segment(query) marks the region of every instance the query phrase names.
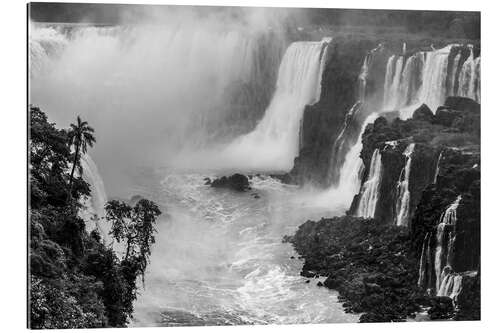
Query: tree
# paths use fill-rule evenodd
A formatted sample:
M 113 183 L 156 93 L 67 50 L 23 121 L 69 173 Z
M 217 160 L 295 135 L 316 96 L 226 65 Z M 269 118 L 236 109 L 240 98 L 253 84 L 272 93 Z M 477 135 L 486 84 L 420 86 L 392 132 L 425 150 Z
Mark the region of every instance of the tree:
M 151 246 L 155 241 L 154 235 L 157 231 L 155 227 L 156 218 L 162 213 L 155 203 L 146 199 L 140 199 L 133 208 L 124 202 L 116 200 L 109 201 L 105 206 L 106 212 L 106 217 L 112 224 L 110 234 L 117 242 L 125 244 L 125 253 L 123 259 L 124 262 L 133 263 L 139 273 L 144 277 L 144 273 L 151 251 Z
M 70 176 L 69 183 L 69 192 L 71 196 L 72 191 L 74 175 L 75 170 L 78 165 L 80 174 L 82 173 L 80 162 L 80 155 L 83 151 L 84 155 L 87 151 L 87 145 L 91 147 L 96 141 L 94 135 L 94 129 L 89 126 L 87 122 L 81 120 L 80 116 L 77 116 L 77 124 L 70 124 L 70 129 L 68 133 L 69 144 L 74 147 L 74 155 L 73 164 Z

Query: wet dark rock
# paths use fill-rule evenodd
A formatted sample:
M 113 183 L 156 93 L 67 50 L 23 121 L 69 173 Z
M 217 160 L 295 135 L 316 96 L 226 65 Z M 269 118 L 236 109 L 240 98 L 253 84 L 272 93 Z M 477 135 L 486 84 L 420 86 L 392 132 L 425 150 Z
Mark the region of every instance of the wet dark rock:
M 229 177 L 223 176 L 224 177 L 214 179 L 210 184 L 211 187 L 220 188 L 225 188 L 240 192 L 243 192 L 251 189 L 248 178 L 244 175 L 236 173 Z
M 318 287 L 322 287 L 323 285 L 323 284 L 320 280 L 317 284 Z
M 449 109 L 445 107 L 442 107 L 437 110 L 435 117 L 435 123 L 444 126 L 448 127 L 452 126 L 455 121 L 460 117 L 462 116 L 462 112 L 457 110 Z
M 305 282 L 306 284 L 310 283 L 310 280 L 306 280 Z
M 446 105 L 439 108 L 435 117 L 424 103 L 414 113 L 413 117 L 405 121 L 397 119 L 391 121 L 384 117 L 380 117 L 366 127 L 362 137 L 363 147 L 361 154 L 364 166 L 362 182 L 368 177 L 371 159 L 375 149 L 379 149 L 382 162 L 382 174 L 378 199 L 374 217 L 386 223 L 394 223 L 396 218 L 397 186 L 403 171 L 406 160 L 404 153 L 405 148 L 411 143 L 415 143 L 410 174 L 409 186 L 410 194 L 409 223 L 410 223 L 425 188 L 433 183 L 439 156 L 444 149 L 467 150 L 466 154 L 478 154 L 480 138 L 480 115 L 477 111 L 477 102 L 464 98 L 449 98 Z M 360 192 L 353 199 L 348 214 L 355 214 L 359 204 Z M 472 178 L 470 172 L 464 172 L 460 177 Z M 461 110 L 449 109 L 455 106 Z M 455 164 L 461 164 L 458 160 Z
M 455 312 L 455 308 L 454 308 L 452 300 L 448 297 L 435 297 L 430 300 L 431 306 L 429 310 L 428 309 L 428 314 L 431 319 L 436 320 L 449 319 L 453 317 Z
M 416 296 L 426 297 L 417 287 L 418 271 L 418 260 L 411 252 L 411 240 L 406 229 L 384 224 L 375 220 L 345 216 L 321 220 L 317 222 L 309 221 L 300 226 L 297 232 L 289 239 L 298 253 L 305 258 L 303 274 L 328 276 L 322 284 L 327 288 L 337 290 L 346 312 L 364 313 L 360 321 L 401 321 L 421 309 Z
M 434 120 L 434 114 L 426 104 L 422 104 L 420 107 L 415 110 L 412 116 L 413 119 L 416 120 L 431 122 Z
M 481 288 L 480 283 L 480 277 L 478 272 L 470 272 L 467 274 L 463 274 L 462 285 L 462 290 L 458 296 L 456 302 L 456 306 L 458 310 L 454 318 L 456 320 L 481 320 L 481 301 L 480 292 Z
M 480 104 L 473 100 L 469 98 L 456 96 L 449 96 L 451 97 L 447 97 L 445 101 L 444 106 L 455 110 L 462 111 L 479 113 L 480 111 Z
M 350 146 L 358 137 L 366 112 L 357 111 L 351 119 L 345 118 L 358 101 L 357 91 L 359 72 L 367 52 L 377 47 L 380 41 L 370 38 L 352 38 L 339 36 L 333 40 L 327 50 L 325 68 L 323 72 L 321 98 L 316 104 L 305 106 L 302 124 L 300 132 L 301 140 L 299 156 L 295 159 L 293 168 L 290 172 L 290 178 L 292 183 L 300 184 L 311 183 L 324 188 L 330 185 L 326 181 L 332 156 L 332 147 L 343 126 L 344 122 L 348 120 L 351 124 L 346 132 L 346 145 L 342 146 L 335 154 L 338 158 L 335 165 L 341 165 Z M 370 107 L 377 110 L 383 94 L 380 88 L 383 84 L 385 70 L 389 52 L 379 52 L 373 55 L 371 66 L 371 74 L 367 78 L 367 91 L 374 97 Z M 333 182 L 338 180 L 337 170 L 335 170 Z
M 315 276 L 315 272 L 307 270 L 302 270 L 300 274 L 302 276 L 308 278 L 314 278 Z

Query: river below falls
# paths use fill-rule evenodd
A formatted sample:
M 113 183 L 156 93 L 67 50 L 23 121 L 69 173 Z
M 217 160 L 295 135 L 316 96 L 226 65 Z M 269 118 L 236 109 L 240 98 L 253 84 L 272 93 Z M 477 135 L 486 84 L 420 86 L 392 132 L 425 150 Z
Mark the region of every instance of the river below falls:
M 299 275 L 303 263 L 297 256 L 291 245 L 282 241 L 283 236 L 293 234 L 299 225 L 310 219 L 342 214 L 345 207 L 335 209 L 322 207 L 313 193 L 283 184 L 269 177 L 261 176 L 251 179 L 252 190 L 244 193 L 236 193 L 229 190 L 212 188 L 204 184 L 206 175 L 196 174 L 169 174 L 161 182 L 152 198 L 165 210 L 157 225 L 158 232 L 145 278 L 145 284 L 137 298 L 132 326 L 228 325 L 237 324 L 276 324 L 357 322 L 358 316 L 344 313 L 336 292 L 316 285 L 318 279 L 307 279 Z

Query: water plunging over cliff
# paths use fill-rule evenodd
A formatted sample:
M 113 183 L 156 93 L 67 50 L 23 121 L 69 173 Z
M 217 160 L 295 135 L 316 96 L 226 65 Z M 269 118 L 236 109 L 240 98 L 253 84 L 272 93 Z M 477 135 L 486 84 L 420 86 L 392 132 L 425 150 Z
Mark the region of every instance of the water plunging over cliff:
M 480 102 L 480 57 L 474 58 L 472 48 L 468 58 L 460 69 L 459 67 L 462 52 L 457 53 L 454 58 L 449 59 L 452 48 L 460 46 L 455 44 L 451 44 L 443 48 L 436 50 L 418 52 L 405 59 L 404 55 L 394 55 L 389 58 L 387 63 L 384 90 L 384 100 L 383 109 L 389 111 L 400 110 L 402 120 L 410 117 L 418 105 L 425 102 L 434 113 L 438 107 L 443 104 L 447 96 L 456 95 L 468 97 Z M 447 64 L 451 61 L 451 66 Z M 454 84 L 458 81 L 457 86 Z
M 208 19 L 201 19 L 194 24 L 176 18 L 159 24 L 97 27 L 81 24 L 30 24 L 30 102 L 47 111 L 51 119 L 63 126 L 69 124 L 77 113 L 92 124 L 99 135 L 99 143 L 93 151 L 93 156 L 106 176 L 107 187 L 113 191 L 113 187 L 123 187 L 121 179 L 110 179 L 127 172 L 121 169 L 142 165 L 158 165 L 173 164 L 180 153 L 202 150 L 208 146 L 225 143 L 253 129 L 269 104 L 286 41 L 281 31 L 237 24 L 229 26 Z M 318 75 L 311 79 L 311 86 L 317 86 Z
M 436 184 L 440 169 L 440 164 L 442 157 L 443 151 L 442 149 L 438 157 L 436 164 L 435 174 L 434 175 L 433 182 L 434 184 L 435 182 Z
M 84 202 L 84 211 L 80 211 L 82 215 L 84 215 L 86 221 L 90 222 L 90 221 L 94 222 L 86 225 L 87 230 L 90 231 L 97 228 L 101 236 L 106 244 L 108 240 L 109 225 L 105 223 L 99 220 L 105 216 L 105 212 L 104 207 L 107 201 L 107 195 L 105 190 L 104 183 L 99 173 L 97 166 L 88 154 L 81 155 L 81 161 L 80 161 L 83 171 L 82 178 L 90 185 L 91 193 L 90 198 Z
M 470 49 L 470 55 L 464 63 L 458 79 L 458 89 L 457 94 L 460 96 L 467 97 L 475 100 L 480 103 L 480 56 L 474 59 L 472 46 Z
M 410 209 L 410 198 L 409 183 L 411 167 L 412 156 L 415 146 L 414 142 L 408 145 L 403 154 L 406 156 L 406 162 L 404 167 L 401 172 L 397 187 L 396 215 L 396 225 L 401 226 L 407 226 L 408 224 Z
M 312 104 L 318 101 L 321 90 L 321 79 L 324 66 L 326 50 L 329 40 L 325 39 L 320 42 L 294 42 L 287 49 L 280 65 L 275 92 L 264 116 L 253 131 L 236 139 L 223 151 L 223 155 L 227 156 L 249 169 L 270 170 L 289 170 L 293 165 L 293 160 L 298 155 L 300 125 L 304 109 L 307 104 Z
M 343 125 L 333 144 L 328 168 L 327 181 L 330 186 L 341 186 L 340 183 L 342 181 L 345 189 L 345 181 L 341 179 L 343 172 L 344 165 L 347 163 L 349 167 L 353 167 L 355 163 L 360 164 L 357 160 L 348 160 L 348 158 L 354 159 L 358 156 L 348 156 L 349 152 L 348 141 L 350 135 L 352 135 L 350 129 L 355 128 L 358 122 L 364 117 L 359 116 L 363 111 L 364 103 L 367 96 L 367 81 L 375 53 L 381 49 L 382 45 L 369 51 L 365 56 L 358 77 L 357 96 L 357 100 L 351 108 L 345 115 Z M 361 127 L 361 135 L 366 125 L 366 121 Z M 352 172 L 358 170 L 359 168 L 355 170 L 348 170 L 350 176 Z M 352 183 L 356 188 L 356 182 Z M 351 180 L 351 177 L 347 177 Z M 357 186 L 359 188 L 359 183 Z
M 451 204 L 450 204 L 441 217 L 437 227 L 436 238 L 436 244 L 434 266 L 436 281 L 436 293 L 438 294 L 443 293 L 445 289 L 441 289 L 443 282 L 447 276 L 453 273 L 452 265 L 453 253 L 454 252 L 455 228 L 457 217 L 456 212 L 461 200 L 461 196 L 458 196 L 456 200 Z
M 379 149 L 375 149 L 371 158 L 369 174 L 367 180 L 363 184 L 361 191 L 361 196 L 358 207 L 357 215 L 363 217 L 374 217 L 376 207 L 378 199 L 379 193 L 379 188 L 382 175 L 382 163 L 380 154 Z

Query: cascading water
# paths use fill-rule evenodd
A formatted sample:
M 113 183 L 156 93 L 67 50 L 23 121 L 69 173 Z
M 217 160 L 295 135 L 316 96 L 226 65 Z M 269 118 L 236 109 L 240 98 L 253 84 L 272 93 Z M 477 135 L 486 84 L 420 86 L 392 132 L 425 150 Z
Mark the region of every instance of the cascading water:
M 91 193 L 90 198 L 87 198 L 83 203 L 84 209 L 80 211 L 86 221 L 91 221 L 96 223 L 88 223 L 85 228 L 89 231 L 95 229 L 99 230 L 101 236 L 105 243 L 108 243 L 108 239 L 109 227 L 106 223 L 102 223 L 101 219 L 105 217 L 105 212 L 104 207 L 108 199 L 106 193 L 103 181 L 96 165 L 89 154 L 83 154 L 80 161 L 83 172 L 82 177 L 90 186 Z
M 122 169 L 142 165 L 169 165 L 177 162 L 176 155 L 213 145 L 225 143 L 236 136 L 251 130 L 262 116 L 271 96 L 285 42 L 281 32 L 252 26 L 227 25 L 205 18 L 193 24 L 179 17 L 158 24 L 104 27 L 96 27 L 85 25 L 30 24 L 30 83 L 29 92 L 30 102 L 49 112 L 52 120 L 66 127 L 77 113 L 93 125 L 100 138 L 92 155 L 99 163 L 110 187 L 122 187 L 123 179 L 113 179 L 128 172 Z M 317 86 L 318 75 L 311 79 L 311 86 Z
M 363 111 L 363 108 L 367 93 L 366 88 L 371 65 L 375 53 L 383 47 L 380 43 L 377 47 L 369 51 L 364 58 L 358 78 L 358 98 L 356 102 L 346 114 L 344 118 L 344 123 L 332 146 L 332 150 L 329 163 L 327 178 L 328 185 L 339 186 L 340 177 L 342 173 L 342 168 L 346 162 L 347 156 L 349 153 L 348 147 L 346 146 L 349 134 L 348 133 L 348 129 L 357 121 L 356 116 Z M 347 163 L 352 167 L 353 165 L 352 160 Z M 361 135 L 366 125 L 366 121 L 362 128 Z M 356 187 L 356 181 L 352 184 Z
M 437 227 L 436 238 L 435 263 L 436 287 L 436 293 L 439 293 L 443 281 L 446 276 L 452 273 L 452 259 L 454 248 L 454 230 L 457 218 L 456 212 L 461 200 L 461 196 L 458 196 L 456 200 L 445 210 L 441 217 Z M 446 258 L 446 264 L 447 270 L 443 269 L 443 258 Z M 444 229 L 449 229 L 448 233 L 446 234 Z M 445 241 L 449 243 L 447 247 Z M 445 240 L 445 234 L 448 238 Z
M 383 105 L 385 110 L 393 110 L 399 106 L 398 102 L 400 98 L 400 87 L 402 76 L 404 57 L 399 55 L 397 58 L 390 58 L 388 65 L 391 67 L 388 72 L 389 74 L 388 79 L 386 76 L 386 82 L 387 86 L 384 87 L 384 101 Z
M 440 163 L 442 158 L 443 150 L 441 150 L 440 155 L 439 153 L 438 159 L 436 163 L 436 169 L 433 180 L 433 183 L 436 183 L 437 181 L 438 176 L 440 171 Z
M 431 235 L 428 231 L 425 236 L 423 241 L 420 259 L 419 266 L 419 273 L 418 286 L 422 287 L 427 286 L 430 284 L 431 277 L 429 273 L 432 272 L 430 268 L 433 263 L 431 253 Z
M 422 90 L 419 98 L 422 103 L 426 103 L 434 113 L 437 107 L 443 104 L 446 96 L 446 83 L 448 63 L 449 54 L 453 45 L 450 45 L 444 48 L 430 52 L 426 52 L 422 76 Z
M 396 225 L 401 226 L 407 226 L 408 224 L 410 209 L 410 196 L 409 185 L 411 166 L 412 156 L 415 146 L 414 142 L 408 145 L 403 154 L 404 154 L 406 158 L 406 162 L 404 167 L 401 172 L 397 187 L 396 215 Z
M 375 149 L 371 158 L 369 174 L 367 180 L 363 184 L 361 191 L 361 195 L 358 206 L 357 215 L 363 217 L 370 218 L 374 217 L 377 203 L 378 201 L 380 183 L 382 175 L 382 164 L 381 157 L 379 149 Z
M 322 71 L 324 67 L 326 48 L 330 39 L 325 39 L 320 42 L 294 42 L 287 49 L 280 65 L 275 93 L 262 119 L 253 131 L 236 139 L 222 151 L 222 155 L 232 160 L 248 169 L 267 170 L 289 170 L 293 165 L 293 160 L 298 155 L 300 126 L 305 105 L 316 103 L 320 95 Z
M 458 95 L 469 98 L 474 99 L 480 102 L 480 56 L 474 59 L 473 50 L 472 46 L 469 48 L 470 52 L 469 56 L 462 66 L 458 81 Z
M 447 96 L 458 94 L 460 96 L 468 97 L 480 102 L 480 57 L 474 59 L 472 51 L 462 67 L 458 69 L 461 56 L 460 51 L 453 59 L 449 59 L 452 48 L 460 46 L 455 44 L 451 44 L 441 49 L 416 53 L 405 60 L 404 56 L 393 55 L 388 59 L 385 78 L 383 108 L 388 111 L 393 110 L 399 110 L 401 119 L 409 118 L 419 105 L 425 102 L 434 113 L 438 107 L 443 104 Z M 448 67 L 449 60 L 454 62 Z
M 453 61 L 452 70 L 450 81 L 450 84 L 448 94 L 449 96 L 453 96 L 457 94 L 457 89 L 458 85 L 456 83 L 458 80 L 458 73 L 459 75 L 458 68 L 461 57 L 461 53 L 459 52 L 458 52 L 455 57 Z

